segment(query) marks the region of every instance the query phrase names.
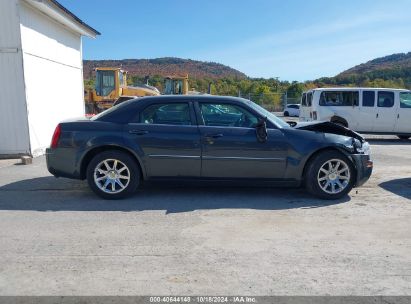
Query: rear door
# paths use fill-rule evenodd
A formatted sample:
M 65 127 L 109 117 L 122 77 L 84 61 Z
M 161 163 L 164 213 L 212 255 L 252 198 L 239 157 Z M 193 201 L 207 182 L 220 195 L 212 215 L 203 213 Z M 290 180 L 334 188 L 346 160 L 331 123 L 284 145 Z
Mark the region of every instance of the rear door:
M 395 102 L 395 95 L 393 91 L 377 91 L 377 110 L 375 122 L 373 129 L 373 132 L 394 132 L 396 127 L 397 117 L 397 110 L 398 106 Z
M 126 127 L 126 136 L 134 142 L 138 154 L 142 156 L 147 175 L 152 178 L 163 177 L 199 177 L 201 166 L 201 154 L 200 137 L 194 114 L 192 102 L 178 102 L 162 103 L 154 102 L 146 106 Z
M 356 130 L 362 132 L 372 132 L 373 130 L 376 119 L 377 108 L 376 103 L 376 99 L 377 95 L 375 90 L 363 90 L 361 93 L 361 103 L 359 107 L 359 115 L 357 118 L 358 124 Z
M 277 129 L 272 129 L 268 130 L 268 140 L 263 143 L 257 141 L 255 125 L 258 121 L 258 117 L 252 110 L 237 104 L 233 104 L 216 101 L 217 102 L 198 102 L 197 113 L 199 117 L 199 128 L 201 136 L 202 148 L 202 163 L 201 176 L 205 178 L 224 179 L 242 179 L 249 178 L 272 179 L 278 179 L 282 178 L 285 171 L 287 147 L 285 139 L 282 132 Z
M 404 133 L 411 134 L 411 92 L 400 92 L 399 94 L 400 106 L 398 110 L 396 132 L 400 133 Z

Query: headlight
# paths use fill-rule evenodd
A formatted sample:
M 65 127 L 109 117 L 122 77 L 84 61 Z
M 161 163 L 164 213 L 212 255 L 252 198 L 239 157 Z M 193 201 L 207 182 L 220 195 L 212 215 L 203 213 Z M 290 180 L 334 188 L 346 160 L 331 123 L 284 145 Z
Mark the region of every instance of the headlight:
M 364 154 L 370 154 L 370 147 L 368 142 L 366 142 L 362 143 L 361 141 L 357 139 L 353 139 L 353 145 L 356 152 Z

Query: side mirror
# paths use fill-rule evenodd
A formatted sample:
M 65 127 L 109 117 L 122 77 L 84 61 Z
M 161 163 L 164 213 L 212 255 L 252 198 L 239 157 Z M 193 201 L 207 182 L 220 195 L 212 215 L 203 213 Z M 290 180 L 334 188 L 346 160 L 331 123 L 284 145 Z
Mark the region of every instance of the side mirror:
M 291 127 L 295 127 L 297 124 L 297 122 L 293 121 L 287 121 L 285 122 L 291 126 Z
M 257 124 L 255 125 L 256 131 L 256 136 L 258 141 L 262 143 L 266 142 L 268 136 L 266 123 L 267 121 L 267 117 L 265 117 L 259 119 Z

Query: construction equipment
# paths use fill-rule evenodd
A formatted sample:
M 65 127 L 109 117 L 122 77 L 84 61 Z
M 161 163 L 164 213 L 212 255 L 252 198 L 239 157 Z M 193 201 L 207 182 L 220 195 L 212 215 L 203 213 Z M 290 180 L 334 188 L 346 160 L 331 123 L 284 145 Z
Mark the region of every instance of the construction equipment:
M 127 72 L 120 68 L 100 67 L 95 69 L 96 73 L 95 84 L 95 88 L 84 92 L 85 94 L 86 114 L 95 114 L 113 106 L 126 100 L 146 96 L 154 96 L 161 95 L 157 88 L 144 84 L 136 86 L 127 86 Z
M 164 95 L 197 95 L 202 94 L 194 89 L 190 90 L 189 89 L 188 74 L 184 75 L 185 76 L 179 75 L 169 76 L 165 77 L 165 82 Z
M 187 95 L 189 94 L 188 85 L 188 75 L 184 75 L 186 76 L 169 76 L 165 77 L 165 82 L 164 95 Z

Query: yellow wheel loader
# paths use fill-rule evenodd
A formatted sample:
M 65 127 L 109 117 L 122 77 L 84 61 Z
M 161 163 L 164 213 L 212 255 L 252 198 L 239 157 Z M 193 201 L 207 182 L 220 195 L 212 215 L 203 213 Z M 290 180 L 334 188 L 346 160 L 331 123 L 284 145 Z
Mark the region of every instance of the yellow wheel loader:
M 161 95 L 157 88 L 148 85 L 128 86 L 127 83 L 127 72 L 119 68 L 100 67 L 95 69 L 96 73 L 95 84 L 95 88 L 85 92 L 85 96 L 86 114 L 95 114 L 111 107 L 116 104 L 126 100 L 138 97 Z

